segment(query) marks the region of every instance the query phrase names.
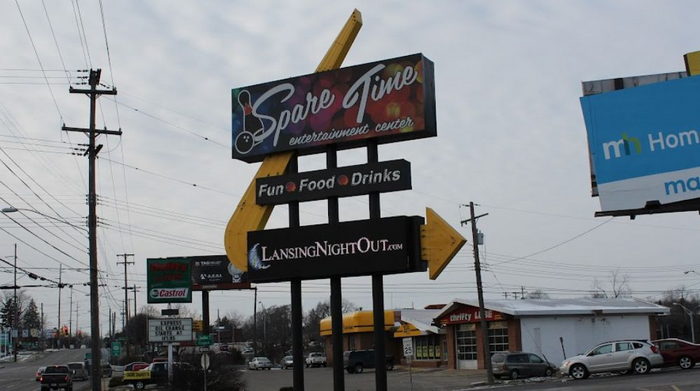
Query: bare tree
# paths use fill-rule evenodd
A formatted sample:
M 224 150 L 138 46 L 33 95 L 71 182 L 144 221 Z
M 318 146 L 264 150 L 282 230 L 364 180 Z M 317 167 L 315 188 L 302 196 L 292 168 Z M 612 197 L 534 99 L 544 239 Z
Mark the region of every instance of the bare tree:
M 590 297 L 597 298 L 618 298 L 628 296 L 631 294 L 631 289 L 629 285 L 629 276 L 626 274 L 620 274 L 619 269 L 610 272 L 609 288 L 606 290 L 606 284 L 602 283 L 596 278 L 594 279 L 593 286 L 593 290 Z

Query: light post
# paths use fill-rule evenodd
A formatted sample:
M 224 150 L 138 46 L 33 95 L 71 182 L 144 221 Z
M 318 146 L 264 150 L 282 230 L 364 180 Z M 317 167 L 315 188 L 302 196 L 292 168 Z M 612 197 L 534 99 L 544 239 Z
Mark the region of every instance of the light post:
M 33 209 L 21 208 L 10 207 L 6 207 L 1 209 L 0 208 L 0 212 L 4 214 L 18 212 L 31 212 L 40 215 L 44 217 L 61 223 L 66 224 L 80 230 L 86 231 L 87 229 L 84 227 L 79 226 L 62 219 L 54 217 L 39 211 Z
M 262 343 L 263 351 L 265 351 L 266 337 L 266 331 L 267 315 L 264 304 L 261 301 L 257 302 L 261 305 L 264 318 L 263 319 L 263 339 Z
M 693 343 L 695 343 L 694 319 L 693 318 L 694 312 L 689 309 L 681 304 L 682 303 L 674 302 L 673 305 L 676 305 L 682 308 L 684 312 L 688 315 L 690 319 L 691 337 Z

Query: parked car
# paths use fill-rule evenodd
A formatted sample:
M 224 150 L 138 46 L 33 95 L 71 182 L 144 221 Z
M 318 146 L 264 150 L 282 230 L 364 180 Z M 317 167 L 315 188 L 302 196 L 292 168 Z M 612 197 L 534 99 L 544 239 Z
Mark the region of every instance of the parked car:
M 283 369 L 293 368 L 293 356 L 285 356 L 282 360 L 281 365 Z
M 494 377 L 508 377 L 512 379 L 516 379 L 520 377 L 552 376 L 556 369 L 555 365 L 543 359 L 536 354 L 523 352 L 497 352 L 492 355 L 491 359 Z
M 320 366 L 326 367 L 327 365 L 327 360 L 325 354 L 321 352 L 311 352 L 313 353 L 309 353 L 309 354 L 305 360 L 305 364 L 307 368 L 310 367 L 322 367 Z
M 40 367 L 39 367 L 36 373 L 35 381 L 36 380 L 38 383 L 40 380 L 41 376 L 43 373 L 46 367 L 44 366 Z
M 664 360 L 664 365 L 669 366 L 674 365 L 678 365 L 683 369 L 691 369 L 700 359 L 700 344 L 695 344 L 684 340 L 673 338 L 666 339 L 652 341 L 659 349 Z
M 268 358 L 264 357 L 254 357 L 248 364 L 248 368 L 251 370 L 255 369 L 256 370 L 263 369 L 271 370 L 272 366 L 272 363 Z
M 362 373 L 365 368 L 375 368 L 375 354 L 374 350 L 359 350 L 355 351 L 345 351 L 343 355 L 344 367 L 348 373 Z M 394 360 L 393 356 L 386 356 L 385 359 L 386 370 L 393 370 L 394 366 Z
M 598 345 L 585 354 L 575 356 L 567 359 L 562 363 L 560 370 L 563 375 L 568 375 L 575 379 L 583 379 L 594 373 L 621 371 L 626 371 L 630 370 L 637 374 L 646 374 L 654 367 L 663 366 L 663 358 L 656 346 L 646 340 L 620 340 L 606 342 Z
M 88 372 L 83 362 L 72 362 L 67 364 L 68 368 L 72 370 L 73 372 L 73 380 L 87 380 L 88 378 Z

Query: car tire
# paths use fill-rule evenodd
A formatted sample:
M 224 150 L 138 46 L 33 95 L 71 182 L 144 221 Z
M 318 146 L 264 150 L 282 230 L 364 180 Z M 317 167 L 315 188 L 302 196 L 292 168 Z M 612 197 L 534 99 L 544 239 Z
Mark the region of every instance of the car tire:
M 349 374 L 353 374 L 354 373 L 354 369 L 350 367 L 346 368 L 346 369 Z
M 584 379 L 588 377 L 589 373 L 586 367 L 582 364 L 574 364 L 570 369 L 569 374 L 571 377 L 577 380 Z
M 681 369 L 691 369 L 695 364 L 692 358 L 687 356 L 682 356 L 681 358 L 680 356 L 678 363 Z
M 554 374 L 554 370 L 551 368 L 546 368 L 544 373 L 545 377 L 550 377 Z
M 635 374 L 648 374 L 651 368 L 650 364 L 648 360 L 643 358 L 638 358 L 634 360 L 632 364 L 632 368 Z
M 394 369 L 394 365 L 393 362 L 390 362 L 386 363 L 386 370 L 388 371 L 392 371 Z
M 516 370 L 511 370 L 509 374 L 510 379 L 514 380 L 518 379 L 519 375 L 519 372 Z
M 357 363 L 354 367 L 354 372 L 357 373 L 362 373 L 364 368 L 363 369 L 363 365 L 361 363 Z
M 135 383 L 135 389 L 141 390 L 144 389 L 144 385 L 145 386 L 143 382 L 140 381 Z

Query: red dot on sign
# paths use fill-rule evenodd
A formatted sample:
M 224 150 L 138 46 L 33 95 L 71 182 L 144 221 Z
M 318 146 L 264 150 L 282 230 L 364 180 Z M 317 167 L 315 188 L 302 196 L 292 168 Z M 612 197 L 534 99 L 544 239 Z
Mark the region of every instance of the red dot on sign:
M 296 189 L 296 184 L 293 182 L 288 182 L 285 187 L 287 192 L 294 192 Z
M 344 186 L 348 184 L 349 180 L 347 176 L 345 175 L 340 175 L 338 178 L 338 184 L 342 186 Z

